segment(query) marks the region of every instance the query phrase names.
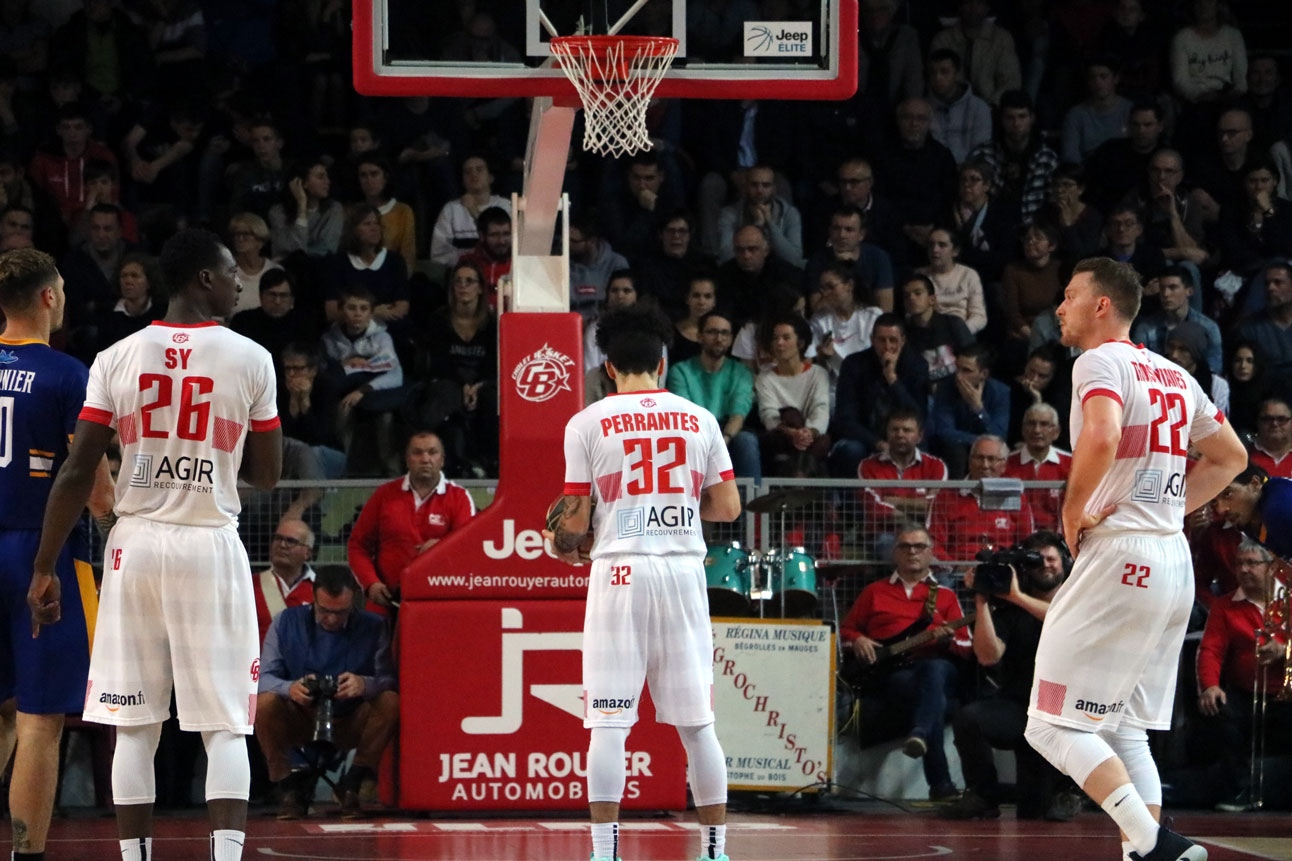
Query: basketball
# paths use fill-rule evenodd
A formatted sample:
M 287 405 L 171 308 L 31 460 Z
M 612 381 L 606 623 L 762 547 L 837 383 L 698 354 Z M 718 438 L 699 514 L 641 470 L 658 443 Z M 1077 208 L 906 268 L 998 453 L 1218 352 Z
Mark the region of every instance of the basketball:
M 565 498 L 564 494 L 552 502 L 545 516 L 546 530 L 555 534 L 566 508 Z M 590 500 L 592 507 L 589 513 L 589 528 L 577 550 L 581 563 L 586 563 L 590 561 L 590 554 L 595 538 L 591 525 L 592 521 L 592 515 L 595 510 L 595 502 Z

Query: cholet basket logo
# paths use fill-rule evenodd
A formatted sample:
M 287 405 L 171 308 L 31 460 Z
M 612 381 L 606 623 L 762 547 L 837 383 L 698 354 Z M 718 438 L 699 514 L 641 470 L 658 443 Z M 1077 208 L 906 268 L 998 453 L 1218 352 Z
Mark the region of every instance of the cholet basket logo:
M 570 370 L 575 364 L 574 360 L 567 355 L 545 344 L 540 348 L 516 364 L 511 375 L 520 396 L 524 399 L 532 402 L 539 403 L 549 400 L 563 390 L 570 391 L 569 377 Z

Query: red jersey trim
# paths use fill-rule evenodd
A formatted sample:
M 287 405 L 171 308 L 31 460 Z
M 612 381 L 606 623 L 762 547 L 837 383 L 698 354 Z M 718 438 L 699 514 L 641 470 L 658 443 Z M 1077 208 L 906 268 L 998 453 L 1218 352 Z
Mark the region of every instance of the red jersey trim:
M 633 396 L 651 394 L 659 394 L 666 393 L 667 389 L 660 388 L 652 390 L 644 390 L 628 392 L 614 392 L 608 393 L 607 397 L 629 396 Z
M 1119 406 L 1124 406 L 1123 398 L 1111 389 L 1103 388 L 1095 388 L 1086 393 L 1082 399 L 1082 406 L 1091 398 L 1097 396 L 1101 396 L 1110 398 L 1116 401 Z
M 153 321 L 151 325 L 160 327 L 186 329 L 215 327 L 221 325 L 218 321 L 211 320 L 197 323 L 178 323 L 163 321 Z
M 268 432 L 280 427 L 281 424 L 279 416 L 275 415 L 272 419 L 260 421 L 254 420 L 250 421 L 250 430 L 253 432 Z
M 721 481 L 729 481 L 734 480 L 735 476 L 734 474 L 734 470 L 726 470 L 719 473 Z
M 113 418 L 113 413 L 96 408 L 86 406 L 82 408 L 78 416 L 78 419 L 100 424 L 106 426 L 111 427 Z
M 563 495 L 572 496 L 586 496 L 590 495 L 591 489 L 591 483 L 566 483 L 563 488 Z
M 1217 409 L 1217 412 L 1215 416 L 1215 420 L 1219 423 L 1223 425 L 1226 421 L 1226 417 L 1222 410 Z

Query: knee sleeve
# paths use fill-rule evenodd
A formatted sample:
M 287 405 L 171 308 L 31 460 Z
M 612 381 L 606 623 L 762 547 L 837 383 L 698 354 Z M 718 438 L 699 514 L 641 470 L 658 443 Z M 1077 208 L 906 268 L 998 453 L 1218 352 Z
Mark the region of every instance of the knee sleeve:
M 1024 736 L 1028 743 L 1051 763 L 1057 769 L 1073 778 L 1077 785 L 1083 787 L 1090 774 L 1102 763 L 1116 754 L 1105 740 L 1093 733 L 1068 728 L 1029 717 Z
M 152 804 L 156 795 L 153 761 L 162 730 L 162 723 L 156 723 L 140 726 L 118 726 L 116 732 L 116 741 L 112 767 L 112 787 L 114 803 L 118 805 Z
M 677 729 L 688 758 L 688 777 L 695 805 L 701 807 L 727 803 L 727 773 L 724 755 L 713 723 L 702 726 L 678 726 Z
M 1155 805 L 1160 807 L 1162 802 L 1162 786 L 1160 776 L 1149 746 L 1146 729 L 1126 727 L 1123 723 L 1108 739 L 1113 750 L 1125 767 L 1134 786 L 1146 805 Z
M 623 797 L 626 781 L 626 773 L 624 759 L 629 728 L 623 727 L 594 727 L 591 732 L 588 754 L 587 774 L 588 802 L 604 802 L 619 803 Z
M 220 799 L 247 800 L 249 796 L 250 780 L 250 767 L 245 737 L 225 730 L 203 731 L 202 737 L 207 756 L 207 767 L 205 793 L 207 800 Z

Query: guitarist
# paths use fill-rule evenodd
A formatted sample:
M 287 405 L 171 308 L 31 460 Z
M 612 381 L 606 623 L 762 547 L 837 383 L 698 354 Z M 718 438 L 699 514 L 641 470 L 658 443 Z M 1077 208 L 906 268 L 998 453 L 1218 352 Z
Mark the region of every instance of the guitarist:
M 894 552 L 895 569 L 893 575 L 867 585 L 841 625 L 841 639 L 863 668 L 874 666 L 883 647 L 931 629 L 938 633 L 928 646 L 908 653 L 914 659 L 885 669 L 882 663 L 871 676 L 874 688 L 865 690 L 860 697 L 861 744 L 877 743 L 896 734 L 906 734 L 903 752 L 913 758 L 922 758 L 931 801 L 951 800 L 959 794 L 951 778 L 943 746 L 945 720 L 958 677 L 957 659 L 969 658 L 971 647 L 967 626 L 953 632 L 951 625 L 964 616 L 953 590 L 939 586 L 932 573 L 933 539 L 923 525 L 907 525 L 898 532 Z
M 976 616 L 973 634 L 973 652 L 980 666 L 991 668 L 997 685 L 976 701 L 957 711 L 953 721 L 953 734 L 967 788 L 959 800 L 938 812 L 941 817 L 951 819 L 998 818 L 1001 798 L 992 749 L 1015 750 L 1017 769 L 1018 819 L 1072 820 L 1079 806 L 1080 798 L 1058 790 L 1069 783 L 1023 739 L 1037 646 L 1049 603 L 1066 578 L 1073 562 L 1062 536 L 1050 530 L 1038 530 L 1021 542 L 1023 548 L 1041 554 L 1041 568 L 1020 571 L 1015 569 L 1006 594 L 988 595 L 984 583 L 975 588 L 976 569 L 969 569 L 964 578 L 965 587 L 975 590 Z

